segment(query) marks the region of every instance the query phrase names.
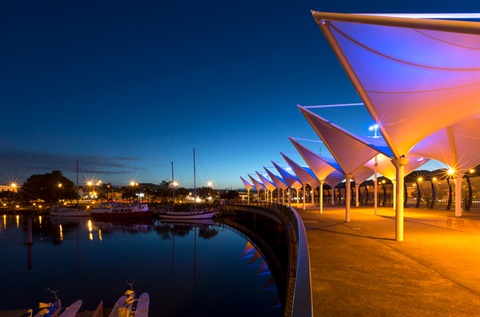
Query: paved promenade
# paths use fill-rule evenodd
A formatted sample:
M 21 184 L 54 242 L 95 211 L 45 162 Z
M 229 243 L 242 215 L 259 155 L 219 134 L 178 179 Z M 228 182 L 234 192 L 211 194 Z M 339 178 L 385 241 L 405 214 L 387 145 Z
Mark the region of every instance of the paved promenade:
M 319 214 L 318 206 L 297 209 L 306 227 L 310 253 L 314 316 L 480 316 L 480 212 L 466 212 L 463 217 L 456 218 L 453 211 L 444 211 L 421 209 L 405 209 L 404 241 L 400 242 L 395 241 L 395 223 L 393 208 L 379 208 L 375 216 L 372 208 L 351 207 L 351 222 L 345 223 L 345 208 L 325 207 L 323 214 Z

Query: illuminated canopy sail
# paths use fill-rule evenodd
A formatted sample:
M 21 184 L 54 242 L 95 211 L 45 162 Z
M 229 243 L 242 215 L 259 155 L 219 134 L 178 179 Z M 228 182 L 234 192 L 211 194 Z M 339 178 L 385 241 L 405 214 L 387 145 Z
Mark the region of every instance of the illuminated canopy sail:
M 301 188 L 303 186 L 302 184 L 296 175 L 293 175 L 288 172 L 284 169 L 274 162 L 272 161 L 273 164 L 279 173 L 280 173 L 284 180 L 288 185 L 290 187 L 297 189 Z
M 281 153 L 282 156 L 298 178 L 299 178 L 302 184 L 310 184 L 315 187 L 318 186 L 318 181 L 314 174 L 313 173 L 309 168 L 301 166 L 283 153 Z
M 417 144 L 412 150 L 412 153 L 431 158 L 441 162 L 460 171 L 464 172 L 480 163 L 480 117 L 463 121 L 438 131 L 430 135 Z
M 327 176 L 335 170 L 335 167 L 330 164 L 325 160 L 321 158 L 321 157 L 302 145 L 297 141 L 290 137 L 289 138 L 290 140 L 302 157 L 307 164 L 308 164 L 312 171 L 316 176 L 319 181 L 324 181 Z
M 267 179 L 267 178 L 257 171 L 256 172 L 257 174 L 260 179 L 260 180 L 266 188 L 267 190 L 272 191 L 276 188 L 275 184 L 271 181 Z
M 304 115 L 330 152 L 340 166 L 341 170 L 344 174 L 354 174 L 355 171 L 363 166 L 379 152 L 371 146 L 367 145 L 364 141 L 339 127 L 329 122 L 323 118 L 301 106 L 298 107 Z
M 240 177 L 246 189 L 249 190 L 253 188 L 254 186 L 247 181 L 242 177 Z
M 480 24 L 476 22 L 418 19 L 397 17 L 311 12 L 329 42 L 373 118 L 378 124 L 381 132 L 396 158 L 406 155 L 415 144 L 442 128 L 479 116 L 480 108 Z
M 259 181 L 254 178 L 250 175 L 249 176 L 249 177 L 257 190 L 258 191 L 263 190 L 261 189 L 265 189 L 265 185 L 263 184 Z
M 272 180 L 276 186 L 278 188 L 283 189 L 287 189 L 288 187 L 287 183 L 279 176 L 272 173 L 271 171 L 264 167 L 265 170 Z

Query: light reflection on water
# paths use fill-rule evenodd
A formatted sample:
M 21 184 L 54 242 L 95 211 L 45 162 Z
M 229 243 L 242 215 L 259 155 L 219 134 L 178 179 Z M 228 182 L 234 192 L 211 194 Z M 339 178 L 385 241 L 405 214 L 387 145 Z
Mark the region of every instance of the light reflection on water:
M 52 300 L 45 288 L 60 289 L 58 294 L 66 306 L 80 298 L 84 302 L 82 309 L 94 310 L 100 300 L 104 300 L 104 307 L 111 307 L 128 287 L 127 281 L 135 281 L 134 288 L 138 294 L 147 291 L 150 295 L 150 316 L 282 316 L 282 311 L 278 291 L 265 261 L 251 243 L 227 226 L 219 224 L 201 225 L 152 222 L 145 224 L 114 224 L 106 222 L 99 222 L 85 218 L 74 219 L 42 217 L 33 217 L 33 245 L 24 245 L 28 238 L 26 216 L 5 215 L 0 230 L 0 269 L 2 273 L 0 301 L 0 309 L 36 308 L 38 302 Z

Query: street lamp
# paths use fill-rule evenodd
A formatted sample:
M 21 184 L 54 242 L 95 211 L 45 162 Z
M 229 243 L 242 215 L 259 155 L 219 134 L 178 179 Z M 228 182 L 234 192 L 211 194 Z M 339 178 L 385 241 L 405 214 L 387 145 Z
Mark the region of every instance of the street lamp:
M 60 191 L 59 200 L 61 203 L 62 197 L 61 199 L 62 189 L 62 185 L 63 187 L 62 183 L 58 183 L 59 193 Z
M 17 190 L 17 184 L 15 183 L 11 183 L 11 187 L 13 192 L 13 205 L 15 206 L 16 199 L 15 195 Z
M 179 183 L 175 181 L 173 181 L 171 187 L 172 185 L 172 210 L 174 209 L 175 203 L 175 188 L 179 186 Z
M 209 196 L 213 195 L 212 194 L 213 188 L 212 189 L 213 183 L 212 181 L 208 181 L 207 184 L 207 185 L 209 189 Z M 211 196 L 210 199 L 211 201 Z
M 132 193 L 132 200 L 134 200 L 134 196 L 136 195 L 136 191 L 135 186 L 136 188 L 139 184 L 138 183 L 134 181 L 130 181 L 130 185 Z

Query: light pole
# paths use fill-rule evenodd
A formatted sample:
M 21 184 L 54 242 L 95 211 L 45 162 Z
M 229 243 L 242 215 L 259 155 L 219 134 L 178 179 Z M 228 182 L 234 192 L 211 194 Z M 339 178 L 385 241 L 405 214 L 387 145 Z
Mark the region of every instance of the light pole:
M 134 181 L 131 181 L 130 184 L 132 191 L 132 200 L 134 200 L 134 197 L 136 193 L 135 187 L 138 186 L 138 183 Z
M 209 199 L 211 203 L 213 191 L 212 185 L 213 187 L 213 183 L 212 181 L 208 181 L 207 185 L 209 189 Z
M 11 183 L 11 187 L 13 192 L 13 208 L 15 208 L 16 199 L 15 195 L 17 190 L 17 184 L 15 183 Z
M 58 183 L 59 193 L 60 193 L 59 195 L 59 199 L 60 203 L 62 199 L 61 195 L 62 193 L 62 185 L 63 187 L 62 183 Z

